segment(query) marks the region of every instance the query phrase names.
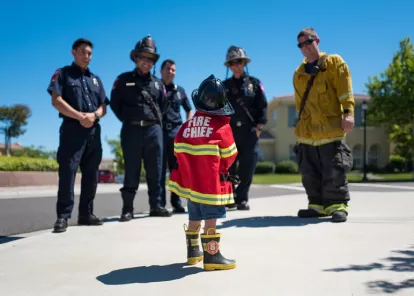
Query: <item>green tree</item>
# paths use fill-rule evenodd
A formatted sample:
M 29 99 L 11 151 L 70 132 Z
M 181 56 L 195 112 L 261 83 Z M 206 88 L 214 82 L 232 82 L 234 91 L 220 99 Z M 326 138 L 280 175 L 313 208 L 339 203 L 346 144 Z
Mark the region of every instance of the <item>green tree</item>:
M 412 159 L 413 153 L 412 149 L 409 149 L 414 146 L 414 138 L 412 134 L 412 125 L 409 124 L 401 126 L 397 125 L 393 125 L 392 128 L 390 135 L 390 139 L 394 144 L 395 142 L 395 154 L 409 160 Z
M 403 152 L 407 155 L 413 155 L 414 144 L 411 137 L 407 137 L 407 131 L 414 136 L 414 46 L 410 41 L 410 37 L 403 39 L 400 43 L 399 49 L 394 55 L 392 61 L 384 72 L 380 73 L 379 77 L 376 75 L 369 79 L 366 85 L 369 95 L 371 99 L 368 111 L 368 121 L 372 124 L 378 125 L 383 124 L 390 128 L 390 139 L 399 147 L 400 151 L 410 149 L 412 152 Z M 405 145 L 405 148 L 401 147 Z
M 0 131 L 5 135 L 5 145 L 6 155 L 9 156 L 10 152 L 11 139 L 16 138 L 25 133 L 27 131 L 23 127 L 27 125 L 27 120 L 31 115 L 31 111 L 29 107 L 25 105 L 18 104 L 11 106 L 0 106 L 0 124 L 1 122 Z
M 28 147 L 24 147 L 24 149 L 22 150 L 17 150 L 12 152 L 13 156 L 24 157 L 38 158 L 49 159 L 56 159 L 56 151 L 48 151 L 42 146 L 37 147 L 37 148 L 32 145 L 33 146 Z
M 107 142 L 110 147 L 111 151 L 111 152 L 114 156 L 117 163 L 117 173 L 118 173 L 122 174 L 124 171 L 124 160 L 123 153 L 120 141 L 120 137 L 118 135 L 118 139 L 106 139 Z

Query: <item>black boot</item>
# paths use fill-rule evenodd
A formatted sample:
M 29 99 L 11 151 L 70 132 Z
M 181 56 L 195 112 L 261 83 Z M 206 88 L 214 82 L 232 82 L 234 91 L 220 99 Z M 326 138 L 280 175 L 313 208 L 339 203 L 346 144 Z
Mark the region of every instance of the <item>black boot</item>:
M 204 256 L 203 260 L 204 266 L 204 270 L 223 270 L 234 269 L 236 266 L 236 260 L 225 259 L 220 252 L 220 248 L 219 246 L 221 234 L 217 233 L 216 234 L 214 230 L 214 234 L 205 234 L 200 235 L 204 252 Z M 211 229 L 206 232 L 208 233 Z
M 346 222 L 347 220 L 347 213 L 343 211 L 335 211 L 332 215 L 332 222 L 338 223 L 342 222 Z
M 58 218 L 55 223 L 54 226 L 54 233 L 59 233 L 64 232 L 66 231 L 68 226 L 67 221 L 67 219 L 63 218 Z
M 192 265 L 194 265 L 203 260 L 203 252 L 200 250 L 199 245 L 199 234 L 200 226 L 195 232 L 191 232 L 187 231 L 187 227 L 188 226 L 184 225 L 185 235 L 186 233 L 187 251 L 187 264 Z
M 120 217 L 120 220 L 118 221 L 122 222 L 126 222 L 131 221 L 134 217 L 134 216 L 132 212 L 124 212 L 126 213 L 122 213 Z

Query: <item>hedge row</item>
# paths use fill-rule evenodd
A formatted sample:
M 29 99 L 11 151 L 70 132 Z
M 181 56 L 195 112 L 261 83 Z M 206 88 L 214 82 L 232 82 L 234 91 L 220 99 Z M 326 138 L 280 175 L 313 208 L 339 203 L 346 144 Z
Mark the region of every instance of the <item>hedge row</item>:
M 0 171 L 46 171 L 53 172 L 58 171 L 58 164 L 56 160 L 50 159 L 35 158 L 27 157 L 17 157 L 9 156 L 11 157 L 4 156 L 0 156 Z
M 52 172 L 58 171 L 58 164 L 55 160 L 51 159 L 47 159 L 26 157 L 12 157 L 0 156 L 0 171 L 54 171 Z M 255 174 L 270 174 L 274 173 L 289 174 L 289 173 L 294 174 L 298 173 L 298 167 L 296 163 L 292 161 L 282 161 L 275 165 L 273 162 L 258 162 L 256 167 Z M 145 170 L 142 162 L 141 177 L 145 179 Z
M 256 166 L 255 174 L 271 174 L 275 173 L 284 174 L 295 174 L 299 173 L 299 169 L 297 163 L 293 161 L 287 160 L 283 161 L 280 161 L 280 162 L 276 164 L 272 162 L 258 162 Z

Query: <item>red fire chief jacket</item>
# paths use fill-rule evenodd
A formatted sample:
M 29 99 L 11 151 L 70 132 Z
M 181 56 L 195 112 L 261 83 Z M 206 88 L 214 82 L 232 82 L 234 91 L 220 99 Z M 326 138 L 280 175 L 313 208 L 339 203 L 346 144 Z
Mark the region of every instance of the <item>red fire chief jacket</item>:
M 174 153 L 177 159 L 178 168 L 171 171 L 168 187 L 168 190 L 173 192 L 196 203 L 212 205 L 224 205 L 234 203 L 232 187 L 231 182 L 225 181 L 220 181 L 220 173 L 227 174 L 229 168 L 235 160 L 238 152 L 235 143 L 232 130 L 229 124 L 230 118 L 226 116 L 221 116 L 206 114 L 197 111 L 194 116 L 182 125 L 175 138 L 174 143 Z

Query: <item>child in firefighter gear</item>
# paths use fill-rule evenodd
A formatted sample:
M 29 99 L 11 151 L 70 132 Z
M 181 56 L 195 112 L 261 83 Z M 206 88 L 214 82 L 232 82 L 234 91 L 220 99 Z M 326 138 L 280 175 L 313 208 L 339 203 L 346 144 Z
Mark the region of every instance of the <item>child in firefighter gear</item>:
M 295 129 L 295 134 L 297 138 L 295 149 L 296 156 L 302 177 L 302 182 L 308 197 L 308 208 L 298 211 L 298 217 L 315 217 L 332 216 L 332 222 L 346 222 L 348 213 L 348 204 L 350 197 L 346 174 L 352 167 L 353 159 L 350 149 L 343 141 L 346 134 L 352 131 L 354 124 L 354 100 L 351 75 L 348 67 L 342 57 L 336 54 L 327 55 L 318 51 L 319 37 L 313 28 L 305 28 L 297 36 L 298 46 L 305 57 L 304 61 L 295 71 L 293 81 L 295 92 L 296 109 L 299 113 L 298 119 Z
M 230 116 L 234 111 L 226 96 L 226 91 L 222 82 L 211 75 L 201 83 L 197 90 L 193 91 L 192 100 L 197 111 L 193 117 L 181 126 L 174 141 L 174 152 L 177 159 L 177 166 L 171 172 L 168 189 L 179 196 L 188 200 L 189 224 L 184 226 L 187 243 L 187 264 L 196 264 L 203 260 L 204 270 L 222 270 L 235 268 L 236 261 L 225 258 L 220 251 L 220 245 L 221 234 L 216 232 L 216 220 L 226 217 L 226 205 L 234 203 L 232 184 L 233 177 L 228 174 L 229 168 L 235 160 L 237 155 L 237 150 L 230 125 Z M 200 235 L 202 244 L 203 252 L 199 249 L 199 233 L 203 219 L 205 223 L 204 233 Z

